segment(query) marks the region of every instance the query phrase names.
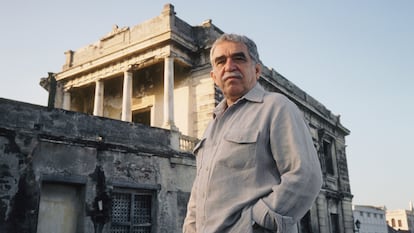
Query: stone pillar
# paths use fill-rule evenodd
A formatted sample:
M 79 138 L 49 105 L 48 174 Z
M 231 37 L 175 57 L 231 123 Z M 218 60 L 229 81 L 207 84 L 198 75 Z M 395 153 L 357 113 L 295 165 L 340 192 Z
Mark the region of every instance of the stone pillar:
M 317 224 L 319 227 L 318 232 L 321 233 L 329 233 L 329 221 L 328 212 L 329 212 L 327 204 L 327 200 L 325 196 L 326 194 L 323 192 L 321 192 L 318 196 L 315 201 L 316 202 L 317 214 L 318 219 L 317 220 Z
M 66 110 L 70 110 L 71 108 L 71 95 L 69 91 L 70 90 L 64 90 L 63 97 L 63 103 L 62 108 Z
M 132 71 L 128 70 L 124 72 L 123 92 L 122 103 L 122 111 L 121 120 L 131 122 L 132 120 L 131 106 L 132 98 L 132 81 L 133 75 Z
M 171 130 L 178 130 L 175 125 L 174 120 L 174 58 L 170 56 L 169 56 L 165 58 L 164 63 L 164 127 Z
M 101 80 L 97 80 L 95 83 L 95 89 L 94 106 L 93 115 L 98 116 L 103 116 L 103 109 L 104 91 L 104 82 Z
M 48 101 L 48 106 L 49 108 L 53 108 L 55 107 L 56 91 L 57 87 L 57 83 L 55 78 L 55 74 L 51 72 L 48 72 L 48 78 L 47 78 L 49 82 L 48 88 L 49 92 Z
M 55 108 L 63 108 L 63 101 L 64 95 L 63 84 L 59 83 L 57 83 L 56 88 L 55 106 Z

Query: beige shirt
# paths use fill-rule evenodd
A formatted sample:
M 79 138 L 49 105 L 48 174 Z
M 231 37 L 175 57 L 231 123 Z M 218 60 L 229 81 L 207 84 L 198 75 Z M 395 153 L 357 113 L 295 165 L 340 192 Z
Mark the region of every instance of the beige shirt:
M 182 231 L 186 233 L 263 232 L 278 232 L 282 233 L 295 231 L 295 225 L 310 208 L 319 192 L 322 184 L 322 179 L 319 161 L 307 126 L 299 109 L 283 95 L 264 91 L 258 83 L 254 88 L 228 108 L 224 100 L 217 106 L 214 112 L 215 116 L 207 128 L 203 137 L 194 150 L 196 156 L 197 172 L 188 205 L 187 214 Z M 255 221 L 256 225 L 252 226 Z

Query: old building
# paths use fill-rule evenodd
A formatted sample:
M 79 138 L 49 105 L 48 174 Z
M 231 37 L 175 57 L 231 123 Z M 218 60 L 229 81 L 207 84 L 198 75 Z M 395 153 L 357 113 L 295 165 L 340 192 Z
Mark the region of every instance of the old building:
M 186 205 L 195 172 L 193 155 L 172 149 L 178 145 L 178 136 L 172 131 L 105 118 L 101 118 L 81 113 L 32 105 L 3 99 L 0 100 L 0 233 L 19 233 L 30 232 L 49 233 L 138 232 L 180 232 L 186 209 Z
M 388 226 L 394 230 L 396 232 L 401 232 L 414 233 L 414 210 L 412 202 L 410 202 L 409 209 L 407 210 L 403 209 L 395 210 L 387 210 L 386 213 L 386 219 Z
M 385 207 L 380 207 L 361 205 L 353 205 L 353 211 L 355 223 L 355 230 L 360 233 L 388 233 L 388 229 L 386 221 L 386 212 Z
M 10 228 L 23 221 L 19 227 L 60 229 L 58 221 L 45 221 L 44 219 L 58 218 L 69 211 L 71 217 L 69 224 L 77 229 L 59 232 L 92 232 L 93 228 L 100 232 L 180 232 L 186 204 L 194 174 L 194 157 L 188 153 L 201 135 L 212 116 L 212 110 L 223 96 L 210 78 L 209 51 L 214 40 L 223 32 L 209 20 L 198 26 L 191 26 L 177 16 L 173 6 L 167 3 L 159 16 L 130 28 L 114 26 L 112 31 L 96 42 L 78 50 L 66 52 L 66 61 L 61 71 L 42 79 L 40 84 L 49 91 L 49 109 L 1 100 L 1 117 L 8 120 L 0 124 L 0 160 L 2 172 L 8 175 L 1 195 L 0 224 Z M 300 232 L 329 233 L 353 233 L 352 195 L 350 188 L 345 147 L 345 138 L 350 132 L 341 124 L 339 116 L 334 115 L 320 103 L 274 70 L 264 67 L 260 82 L 267 90 L 282 93 L 295 102 L 302 111 L 311 131 L 321 163 L 325 182 L 312 208 L 299 223 Z M 67 203 L 76 203 L 70 210 Z M 56 200 L 61 204 L 54 207 Z

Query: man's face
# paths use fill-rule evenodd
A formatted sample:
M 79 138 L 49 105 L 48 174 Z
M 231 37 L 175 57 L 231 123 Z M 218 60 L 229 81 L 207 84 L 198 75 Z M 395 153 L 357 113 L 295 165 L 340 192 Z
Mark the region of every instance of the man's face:
M 210 73 L 210 75 L 213 79 L 215 83 L 222 91 L 227 100 L 228 105 L 232 104 L 254 87 L 260 75 L 261 69 L 260 64 L 256 64 L 250 57 L 246 45 L 239 43 L 228 41 L 223 41 L 216 45 L 212 55 L 212 65 L 213 69 Z

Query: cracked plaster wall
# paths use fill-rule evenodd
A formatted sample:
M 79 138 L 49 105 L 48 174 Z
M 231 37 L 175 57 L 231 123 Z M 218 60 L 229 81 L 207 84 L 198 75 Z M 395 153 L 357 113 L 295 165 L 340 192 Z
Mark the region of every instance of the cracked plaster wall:
M 80 232 L 109 232 L 110 224 L 111 193 L 118 188 L 140 188 L 152 190 L 155 196 L 154 208 L 156 216 L 153 222 L 154 232 L 180 232 L 195 171 L 194 159 L 192 155 L 171 149 L 171 131 L 155 128 L 67 111 L 42 107 L 8 100 L 0 98 L 0 232 L 36 232 L 37 228 L 41 190 L 44 183 L 73 184 L 83 188 L 83 209 L 80 214 Z M 97 208 L 99 200 L 104 204 L 102 209 Z

